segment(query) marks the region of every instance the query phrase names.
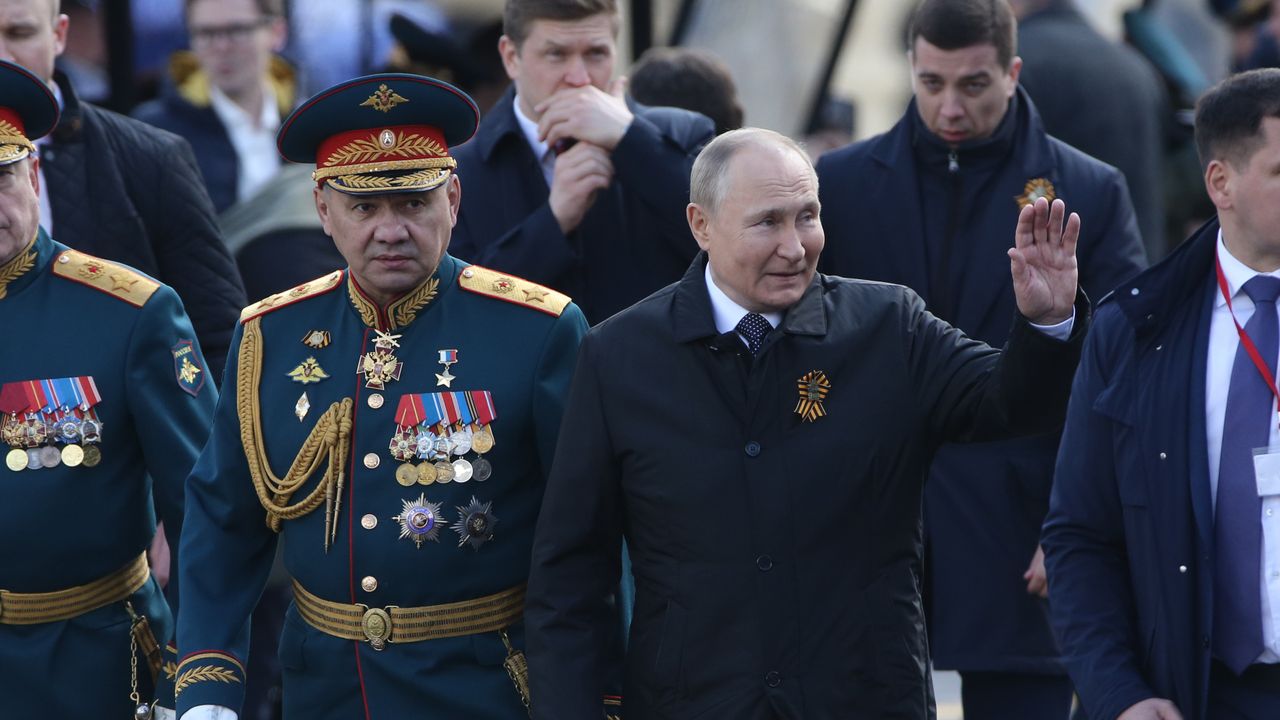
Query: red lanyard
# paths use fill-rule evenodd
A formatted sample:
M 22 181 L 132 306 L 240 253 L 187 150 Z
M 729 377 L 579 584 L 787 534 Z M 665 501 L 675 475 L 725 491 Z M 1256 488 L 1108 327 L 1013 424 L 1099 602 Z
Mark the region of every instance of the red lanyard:
M 1215 262 L 1218 285 L 1238 333 L 1240 341 L 1258 371 L 1278 401 L 1278 422 L 1280 422 L 1280 390 L 1267 364 L 1262 357 L 1256 346 L 1235 317 L 1227 282 L 1221 266 L 1220 260 L 1215 250 Z

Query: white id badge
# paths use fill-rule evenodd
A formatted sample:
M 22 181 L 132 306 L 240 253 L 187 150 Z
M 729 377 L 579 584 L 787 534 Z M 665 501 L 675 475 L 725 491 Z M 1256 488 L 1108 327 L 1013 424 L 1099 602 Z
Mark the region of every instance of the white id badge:
M 1267 448 L 1259 448 L 1254 450 L 1254 463 L 1256 484 L 1259 497 L 1280 496 L 1280 447 L 1274 446 Z

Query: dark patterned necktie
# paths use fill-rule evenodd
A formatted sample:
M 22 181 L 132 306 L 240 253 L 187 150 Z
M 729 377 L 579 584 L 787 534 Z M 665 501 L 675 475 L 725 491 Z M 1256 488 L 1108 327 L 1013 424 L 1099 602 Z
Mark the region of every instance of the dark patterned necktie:
M 1261 568 L 1261 501 L 1257 493 L 1252 450 L 1269 445 L 1270 424 L 1276 421 L 1273 394 L 1241 343 L 1234 359 L 1225 412 L 1216 498 L 1213 645 L 1214 654 L 1238 675 L 1263 652 L 1260 576 Z M 1256 276 L 1241 288 L 1255 303 L 1254 313 L 1244 328 L 1275 377 L 1274 363 L 1280 351 L 1276 299 L 1280 294 L 1280 277 Z
M 762 315 L 755 313 L 749 313 L 740 320 L 735 329 L 746 341 L 749 349 L 753 356 L 759 353 L 766 336 L 774 328 Z

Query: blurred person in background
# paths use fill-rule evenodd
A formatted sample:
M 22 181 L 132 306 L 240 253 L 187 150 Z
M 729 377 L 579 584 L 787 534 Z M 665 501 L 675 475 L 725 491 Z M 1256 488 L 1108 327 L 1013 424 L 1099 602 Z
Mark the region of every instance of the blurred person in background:
M 214 380 L 220 379 L 235 322 L 246 300 L 237 270 L 219 234 L 214 213 L 189 143 L 177 136 L 79 100 L 66 75 L 54 69 L 55 59 L 65 49 L 69 18 L 59 12 L 59 0 L 0 0 L 0 58 L 13 61 L 32 71 L 51 87 L 61 106 L 61 118 L 53 132 L 39 143 L 42 228 L 62 243 L 103 258 L 123 262 L 170 285 L 179 294 L 195 328 Z
M 709 51 L 692 48 L 668 47 L 654 47 L 646 51 L 633 66 L 629 82 L 630 95 L 637 101 L 646 105 L 677 107 L 701 113 L 713 121 L 717 135 L 743 126 L 744 113 L 730 69 L 722 60 Z
M 625 78 L 615 78 L 619 18 L 616 0 L 506 0 L 503 33 L 498 49 L 513 86 L 483 119 L 475 138 L 457 150 L 458 172 L 468 185 L 450 251 L 460 258 L 520 275 L 571 295 L 594 324 L 680 277 L 698 249 L 682 216 L 688 198 L 689 170 L 700 147 L 715 135 L 711 121 L 697 113 L 671 108 L 644 108 L 627 99 Z M 495 207 L 493 197 L 505 199 Z
M 1172 115 L 1161 77 L 1136 50 L 1103 37 L 1076 8 L 1074 0 L 1009 0 L 1018 21 L 1018 47 L 1023 63 L 1019 81 L 1038 109 L 1046 132 L 1088 155 L 1114 166 L 1124 174 L 1148 257 L 1156 260 L 1166 254 L 1165 207 L 1162 179 L 1163 157 L 1167 132 L 1165 125 Z
M 979 340 L 998 347 L 1008 339 L 1016 301 L 1005 254 L 1021 208 L 1041 198 L 1062 198 L 1084 218 L 1077 252 L 1081 287 L 1092 297 L 1101 297 L 1145 265 L 1144 250 L 1122 174 L 1046 134 L 1033 101 L 1017 86 L 1022 62 L 1017 56 L 1016 20 L 1006 0 L 927 0 L 916 8 L 908 33 L 914 97 L 899 123 L 888 132 L 823 156 L 817 164 L 827 241 L 822 266 L 827 273 L 904 284 L 922 295 L 932 313 Z M 923 570 L 931 653 L 936 668 L 960 671 L 965 719 L 1068 717 L 1073 690 L 1058 657 L 1045 613 L 1046 584 L 1038 539 L 1048 502 L 1058 435 L 1051 432 L 1016 440 L 966 445 L 946 444 L 936 453 L 924 495 L 926 558 Z
M 510 84 L 500 56 L 493 51 L 502 36 L 501 20 L 479 24 L 453 23 L 448 29 L 435 29 L 419 23 L 407 15 L 394 12 L 390 21 L 390 30 L 396 41 L 386 65 L 387 72 L 406 72 L 434 77 L 451 83 L 471 95 L 484 115 L 497 103 Z
M 286 29 L 283 0 L 185 0 L 185 11 L 191 50 L 178 52 L 170 59 L 169 72 L 161 97 L 141 105 L 132 114 L 138 119 L 181 136 L 191 143 L 213 205 L 220 214 L 236 202 L 245 201 L 270 181 L 281 165 L 274 138 L 283 116 L 291 110 L 296 96 L 293 69 L 276 53 L 285 45 Z

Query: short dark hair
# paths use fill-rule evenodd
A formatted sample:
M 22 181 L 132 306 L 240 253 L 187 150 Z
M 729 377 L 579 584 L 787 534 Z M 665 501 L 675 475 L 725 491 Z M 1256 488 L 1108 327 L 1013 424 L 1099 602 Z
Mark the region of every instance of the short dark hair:
M 1198 101 L 1195 114 L 1195 142 L 1202 168 L 1207 168 L 1209 162 L 1216 159 L 1225 161 L 1241 170 L 1264 141 L 1261 130 L 1262 120 L 1267 117 L 1280 118 L 1280 68 L 1264 68 L 1241 73 L 1227 78 L 1206 92 Z
M 913 13 L 908 31 L 908 47 L 914 51 L 917 38 L 923 38 L 929 43 L 943 50 L 956 50 L 982 44 L 992 44 L 996 49 L 998 62 L 1002 68 L 1009 69 L 1017 50 L 1017 24 L 1013 11 L 1006 0 L 923 0 Z
M 259 11 L 264 17 L 273 18 L 285 18 L 285 0 L 254 0 Z M 198 0 L 184 0 L 184 16 L 189 16 L 191 8 Z
M 529 33 L 531 24 L 537 20 L 574 21 L 604 13 L 609 14 L 613 19 L 613 31 L 616 36 L 618 29 L 618 9 L 617 0 L 506 0 L 503 15 L 503 32 L 518 47 L 523 44 Z
M 633 68 L 629 81 L 630 94 L 638 101 L 647 105 L 677 107 L 701 113 L 712 119 L 718 134 L 741 127 L 743 122 L 743 109 L 739 101 L 735 84 L 727 65 L 711 52 L 689 48 L 653 47 L 644 53 Z

